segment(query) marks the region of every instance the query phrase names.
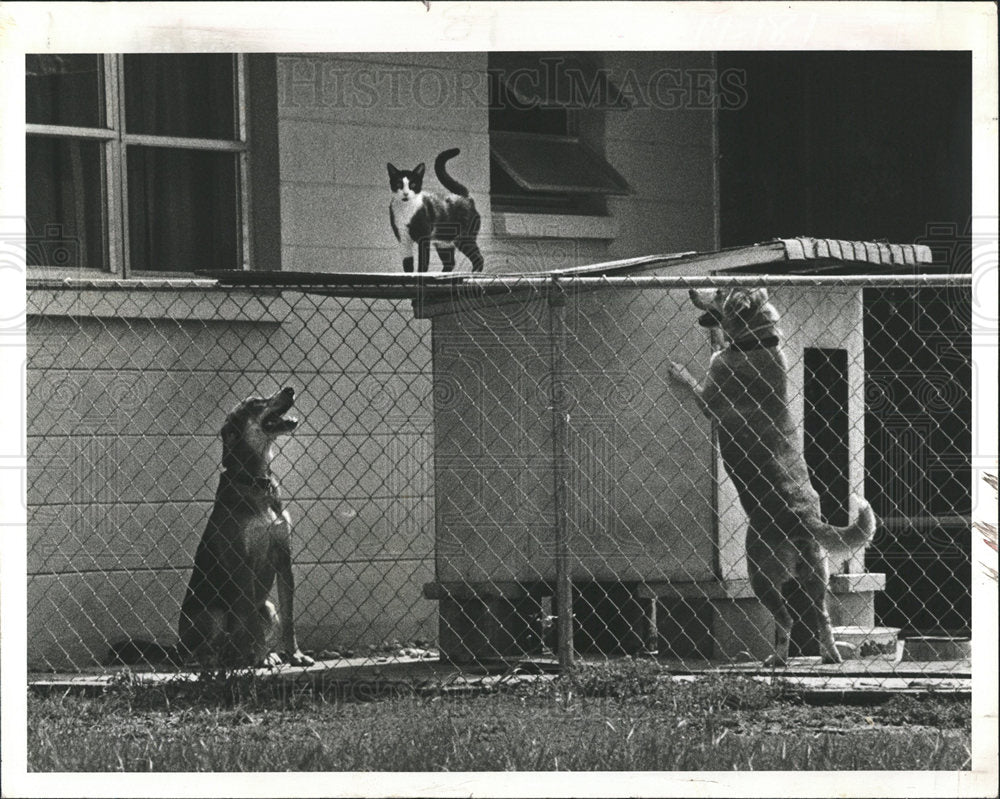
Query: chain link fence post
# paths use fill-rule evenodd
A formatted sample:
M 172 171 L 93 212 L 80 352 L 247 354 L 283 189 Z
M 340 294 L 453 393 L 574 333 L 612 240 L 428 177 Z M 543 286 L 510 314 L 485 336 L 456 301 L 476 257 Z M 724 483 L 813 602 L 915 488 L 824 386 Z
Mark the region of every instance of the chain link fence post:
M 566 443 L 568 416 L 563 360 L 565 343 L 565 314 L 566 296 L 554 275 L 548 297 L 550 324 L 550 360 L 551 364 L 550 401 L 553 428 L 554 530 L 555 599 L 557 611 L 557 650 L 560 671 L 568 671 L 574 664 L 572 597 L 572 580 L 569 542 L 567 494 L 567 460 Z

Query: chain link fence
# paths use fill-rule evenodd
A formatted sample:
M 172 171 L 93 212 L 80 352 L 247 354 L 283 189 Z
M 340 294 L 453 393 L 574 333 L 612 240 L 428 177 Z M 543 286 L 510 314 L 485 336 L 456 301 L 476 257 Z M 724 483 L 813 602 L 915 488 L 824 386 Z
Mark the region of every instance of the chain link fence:
M 245 272 L 242 286 L 196 281 L 32 281 L 28 294 L 28 658 L 31 671 L 105 671 L 175 645 L 181 605 L 223 468 L 220 431 L 227 414 L 244 399 L 294 387 L 298 429 L 279 439 L 271 469 L 291 518 L 297 643 L 320 669 L 414 662 L 431 669 L 533 662 L 568 666 L 574 659 L 640 655 L 687 666 L 726 663 L 756 668 L 775 652 L 775 614 L 761 602 L 761 584 L 769 581 L 784 593 L 790 664 L 822 673 L 966 670 L 970 629 L 970 282 L 967 277 L 718 277 L 280 276 L 276 285 Z M 703 382 L 713 355 L 727 345 L 719 328 L 702 327 L 687 290 L 699 287 L 701 304 L 766 287 L 786 363 L 724 388 L 745 429 L 704 412 L 676 366 Z M 818 524 L 850 525 L 858 512 L 864 496 L 880 521 L 869 544 L 822 556 L 803 537 Z M 843 665 L 831 664 L 815 585 L 828 562 L 827 607 Z M 805 502 L 805 512 L 786 513 L 773 473 L 805 464 L 789 502 Z M 766 333 L 752 347 L 726 350 L 751 365 L 776 351 Z M 748 515 L 759 544 L 780 549 L 780 557 L 748 556 Z M 782 447 L 794 454 L 776 455 L 766 432 L 781 413 Z M 731 441 L 745 442 L 745 463 L 734 466 Z

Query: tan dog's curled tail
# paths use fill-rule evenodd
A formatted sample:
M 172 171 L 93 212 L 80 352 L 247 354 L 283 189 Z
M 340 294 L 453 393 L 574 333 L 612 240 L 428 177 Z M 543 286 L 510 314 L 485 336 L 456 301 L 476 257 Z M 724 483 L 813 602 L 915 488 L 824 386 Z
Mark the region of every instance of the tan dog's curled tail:
M 858 513 L 853 523 L 843 528 L 828 524 L 818 525 L 815 531 L 816 538 L 823 547 L 829 550 L 845 550 L 854 551 L 869 545 L 873 539 L 877 526 L 877 519 L 869 502 L 860 498 Z

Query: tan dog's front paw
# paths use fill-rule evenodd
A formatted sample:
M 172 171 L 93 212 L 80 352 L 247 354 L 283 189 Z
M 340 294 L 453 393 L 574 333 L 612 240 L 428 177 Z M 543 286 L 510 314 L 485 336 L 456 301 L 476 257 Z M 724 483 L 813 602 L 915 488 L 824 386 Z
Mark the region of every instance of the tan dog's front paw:
M 836 663 L 841 663 L 846 659 L 851 659 L 856 656 L 857 648 L 854 644 L 841 641 L 835 641 L 833 651 L 822 652 L 822 662 L 827 664 Z
M 686 367 L 678 363 L 671 361 L 668 366 L 668 373 L 671 378 L 690 387 L 696 385 L 696 381 Z

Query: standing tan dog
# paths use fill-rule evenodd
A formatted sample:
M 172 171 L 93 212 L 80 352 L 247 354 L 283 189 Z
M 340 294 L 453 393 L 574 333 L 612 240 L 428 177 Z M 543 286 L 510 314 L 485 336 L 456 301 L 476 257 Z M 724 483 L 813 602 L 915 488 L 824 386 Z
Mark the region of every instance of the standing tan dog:
M 294 431 L 299 421 L 285 416 L 294 402 L 294 390 L 286 387 L 269 398 L 249 398 L 230 412 L 222 429 L 223 466 L 212 512 L 195 555 L 193 571 L 182 607 L 179 624 L 180 652 L 209 667 L 233 667 L 288 664 L 299 666 L 312 665 L 314 661 L 299 650 L 294 629 L 294 587 L 291 552 L 291 520 L 278 495 L 278 486 L 270 471 L 276 438 Z M 269 651 L 269 638 L 274 626 L 280 627 L 280 652 Z M 277 577 L 280 620 L 268 596 Z
M 705 382 L 700 386 L 684 366 L 671 362 L 670 376 L 689 388 L 704 414 L 717 425 L 719 444 L 724 465 L 735 486 L 749 522 L 746 537 L 748 572 L 753 592 L 776 619 L 775 649 L 764 665 L 787 664 L 793 610 L 781 589 L 795 581 L 813 606 L 819 627 L 817 631 L 823 663 L 843 661 L 834 641 L 827 606 L 828 571 L 825 550 L 853 551 L 869 544 L 878 524 L 869 503 L 861 499 L 857 519 L 847 527 L 836 527 L 822 521 L 819 496 L 810 483 L 798 429 L 789 410 L 787 390 L 787 363 L 779 345 L 778 310 L 769 302 L 766 288 L 717 290 L 711 302 L 704 302 L 696 290 L 690 292 L 692 303 L 705 312 L 698 321 L 704 327 L 721 327 L 728 344 L 712 356 Z

